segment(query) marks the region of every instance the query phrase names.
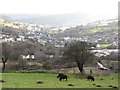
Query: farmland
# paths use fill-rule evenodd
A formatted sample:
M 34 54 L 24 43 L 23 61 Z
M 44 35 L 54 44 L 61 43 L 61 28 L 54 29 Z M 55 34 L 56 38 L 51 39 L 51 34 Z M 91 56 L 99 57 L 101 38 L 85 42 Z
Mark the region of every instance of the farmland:
M 53 73 L 3 73 L 2 76 L 3 80 L 5 80 L 5 81 L 2 85 L 3 88 L 111 88 L 113 87 L 108 87 L 109 85 L 118 86 L 118 74 L 105 75 L 97 76 L 93 76 L 95 77 L 95 81 L 94 82 L 92 81 L 87 81 L 85 77 L 86 76 L 80 76 L 80 74 L 78 79 L 78 75 L 71 74 L 67 74 L 69 77 L 68 81 L 64 80 L 62 81 L 58 81 L 60 80 L 56 78 L 57 74 Z M 40 84 L 37 84 L 38 81 L 42 81 L 44 83 Z M 103 87 L 97 87 L 95 86 L 97 85 L 101 85 Z M 68 86 L 68 84 L 72 84 L 75 86 Z M 93 83 L 96 84 L 96 85 L 93 85 Z M 101 80 L 102 79 L 104 80 Z

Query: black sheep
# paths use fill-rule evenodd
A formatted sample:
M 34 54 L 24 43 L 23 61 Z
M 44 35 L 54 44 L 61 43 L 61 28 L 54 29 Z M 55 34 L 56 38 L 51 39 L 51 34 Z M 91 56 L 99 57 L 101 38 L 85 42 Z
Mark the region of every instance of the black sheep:
M 86 77 L 88 81 L 89 80 L 91 79 L 91 81 L 94 81 L 95 80 L 93 76 L 88 76 Z
M 68 76 L 63 74 L 60 74 L 56 77 L 59 78 L 60 82 L 62 79 L 66 79 L 66 82 L 68 77 Z

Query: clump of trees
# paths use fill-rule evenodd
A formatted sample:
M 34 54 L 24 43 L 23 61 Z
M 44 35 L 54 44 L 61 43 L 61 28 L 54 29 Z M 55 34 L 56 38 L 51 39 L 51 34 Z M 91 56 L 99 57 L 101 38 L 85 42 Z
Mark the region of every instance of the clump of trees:
M 15 42 L 11 43 L 2 43 L 2 57 L 1 57 L 3 65 L 2 70 L 3 72 L 5 69 L 7 61 L 8 63 L 16 61 L 21 61 L 22 63 L 21 59 L 22 61 L 21 56 L 22 54 L 29 51 L 33 53 L 34 53 L 34 50 L 37 46 L 34 44 L 30 42 Z M 13 65 L 14 64 L 10 64 L 11 65 L 15 66 L 15 64 Z M 21 67 L 20 67 L 18 68 L 23 68 Z M 8 65 L 9 66 L 9 63 Z
M 40 45 L 42 44 L 36 43 L 26 41 L 24 42 L 14 42 L 6 43 L 2 43 L 2 47 L 1 49 L 2 53 L 1 57 L 3 65 L 2 70 L 3 72 L 5 69 L 10 70 L 20 70 L 26 67 L 29 68 L 31 67 L 27 67 L 31 65 L 27 65 L 29 61 L 25 60 L 22 60 L 21 55 L 29 52 L 32 53 L 36 54 L 35 55 L 35 59 L 37 60 L 34 60 L 34 62 L 43 64 L 43 68 L 46 69 L 50 69 L 55 66 L 53 64 L 56 62 L 53 62 L 59 59 L 54 60 L 56 59 L 54 58 L 52 58 L 52 60 L 48 60 L 47 55 L 46 57 L 45 52 L 50 51 L 52 52 L 52 49 L 54 48 L 48 49 L 49 44 L 47 47 L 45 46 Z M 49 63 L 47 62 L 49 61 Z M 54 50 L 53 51 L 54 53 Z M 36 66 L 37 68 L 37 65 Z

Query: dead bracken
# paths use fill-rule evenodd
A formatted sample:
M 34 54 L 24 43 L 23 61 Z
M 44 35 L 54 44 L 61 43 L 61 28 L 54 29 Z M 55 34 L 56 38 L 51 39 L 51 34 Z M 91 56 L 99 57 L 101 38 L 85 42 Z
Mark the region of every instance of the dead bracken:
M 43 84 L 43 82 L 42 81 L 38 81 L 37 84 Z
M 68 84 L 68 86 L 75 86 L 72 84 Z

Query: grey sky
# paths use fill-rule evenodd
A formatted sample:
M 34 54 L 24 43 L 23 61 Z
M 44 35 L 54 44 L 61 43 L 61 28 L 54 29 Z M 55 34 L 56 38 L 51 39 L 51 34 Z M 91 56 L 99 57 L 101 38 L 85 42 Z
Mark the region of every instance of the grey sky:
M 120 0 L 1 0 L 0 3 L 1 3 L 0 8 L 0 14 L 13 13 L 32 13 L 49 14 L 56 14 L 71 13 L 75 12 L 86 13 L 96 16 L 104 16 L 108 17 L 106 16 L 112 17 L 117 16 L 118 12 L 118 1 Z

